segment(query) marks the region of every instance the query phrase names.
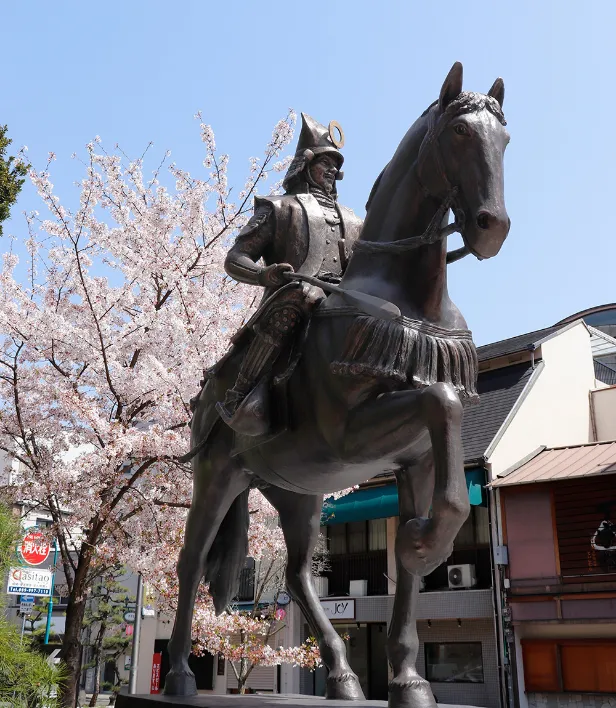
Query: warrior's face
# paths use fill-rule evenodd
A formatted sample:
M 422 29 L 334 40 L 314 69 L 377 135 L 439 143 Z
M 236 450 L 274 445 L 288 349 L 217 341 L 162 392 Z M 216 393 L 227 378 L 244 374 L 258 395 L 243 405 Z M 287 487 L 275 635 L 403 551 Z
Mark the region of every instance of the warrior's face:
M 327 153 L 316 157 L 309 165 L 310 176 L 317 185 L 327 193 L 331 193 L 335 182 L 336 176 L 339 170 L 339 165 L 337 160 L 332 156 Z

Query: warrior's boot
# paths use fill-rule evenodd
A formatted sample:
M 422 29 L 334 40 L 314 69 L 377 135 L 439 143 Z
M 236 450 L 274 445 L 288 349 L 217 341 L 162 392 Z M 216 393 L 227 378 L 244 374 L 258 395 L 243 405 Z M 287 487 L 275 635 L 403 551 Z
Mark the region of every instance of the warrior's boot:
M 269 417 L 267 408 L 268 398 L 268 386 L 266 381 L 259 385 L 261 381 L 275 362 L 284 343 L 282 339 L 276 344 L 268 334 L 257 332 L 246 353 L 234 386 L 226 392 L 224 401 L 216 403 L 216 409 L 227 425 L 237 432 L 248 435 L 255 436 L 267 433 L 269 428 Z

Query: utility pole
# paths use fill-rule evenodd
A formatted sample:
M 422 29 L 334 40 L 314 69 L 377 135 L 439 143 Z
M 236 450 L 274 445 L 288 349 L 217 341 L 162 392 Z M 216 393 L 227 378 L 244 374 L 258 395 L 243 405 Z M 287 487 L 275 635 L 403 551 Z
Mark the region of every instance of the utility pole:
M 141 574 L 138 572 L 138 578 L 136 604 L 135 619 L 131 657 L 131 663 L 129 677 L 129 684 L 128 693 L 132 695 L 136 693 L 137 674 L 138 667 L 139 649 L 142 616 L 143 600 L 143 582 Z

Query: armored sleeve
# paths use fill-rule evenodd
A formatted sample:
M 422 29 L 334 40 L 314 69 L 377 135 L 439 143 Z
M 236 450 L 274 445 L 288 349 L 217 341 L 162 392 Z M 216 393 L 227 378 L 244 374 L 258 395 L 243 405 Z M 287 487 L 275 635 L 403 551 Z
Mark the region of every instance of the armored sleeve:
M 225 271 L 237 281 L 255 285 L 259 285 L 258 276 L 263 268 L 258 262 L 264 255 L 273 238 L 272 207 L 266 204 L 260 204 L 249 221 L 240 231 L 234 244 L 228 253 L 225 262 Z

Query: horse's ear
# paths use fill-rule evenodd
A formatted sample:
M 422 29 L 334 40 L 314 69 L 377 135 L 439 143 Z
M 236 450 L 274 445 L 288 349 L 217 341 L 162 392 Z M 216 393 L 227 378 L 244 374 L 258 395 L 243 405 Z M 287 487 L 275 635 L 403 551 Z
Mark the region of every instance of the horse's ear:
M 487 95 L 492 97 L 497 100 L 502 109 L 504 98 L 505 92 L 505 88 L 503 79 L 499 77 L 495 81 L 489 91 Z
M 463 76 L 463 68 L 461 62 L 455 62 L 449 72 L 442 86 L 439 98 L 439 108 L 441 111 L 445 110 L 449 103 L 453 100 L 462 92 Z

